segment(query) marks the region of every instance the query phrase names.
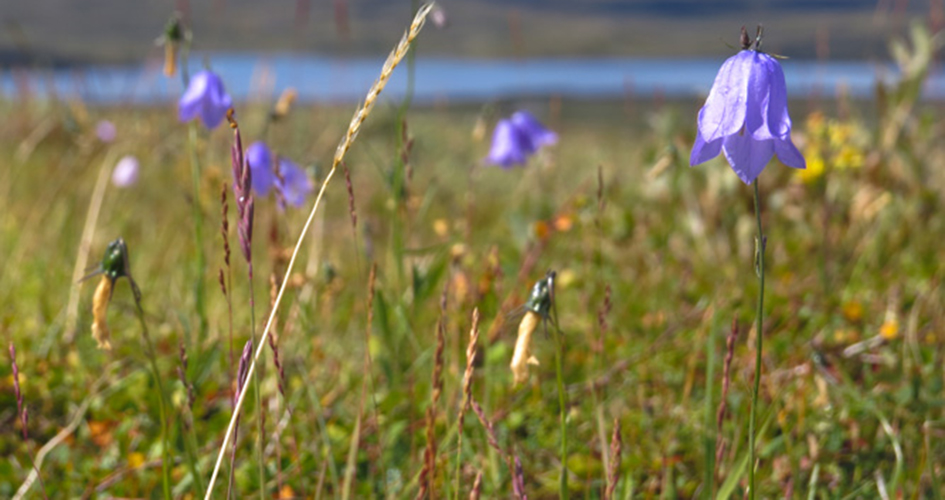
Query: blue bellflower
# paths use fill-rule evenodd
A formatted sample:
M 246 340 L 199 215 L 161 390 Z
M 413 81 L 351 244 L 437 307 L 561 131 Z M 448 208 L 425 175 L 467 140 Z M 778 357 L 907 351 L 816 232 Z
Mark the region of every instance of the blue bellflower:
M 250 145 L 246 151 L 246 156 L 251 169 L 251 175 L 252 189 L 260 196 L 266 196 L 273 187 L 275 179 L 272 162 L 272 155 L 271 151 L 265 143 L 258 141 Z
M 527 158 L 539 150 L 542 146 L 555 144 L 557 140 L 557 134 L 547 129 L 532 115 L 526 111 L 517 111 L 508 119 L 501 119 L 496 125 L 489 154 L 487 158 L 487 162 L 506 168 L 526 163 Z
M 784 74 L 777 60 L 762 52 L 746 49 L 727 59 L 720 68 L 706 101 L 699 113 L 697 135 L 690 159 L 691 166 L 703 163 L 723 152 L 731 167 L 744 183 L 751 184 L 759 175 L 775 153 L 785 165 L 800 169 L 806 168 L 805 159 L 791 141 L 790 135 L 792 123 L 787 110 L 787 95 Z
M 222 81 L 219 76 L 208 70 L 203 70 L 191 77 L 187 88 L 179 101 L 179 118 L 181 122 L 187 122 L 199 116 L 208 129 L 213 129 L 225 118 L 227 110 L 232 106 L 232 99 L 226 92 Z
M 305 172 L 295 164 L 288 159 L 280 157 L 278 161 L 279 169 L 279 177 L 275 179 L 275 185 L 282 195 L 282 199 L 287 203 L 293 206 L 298 207 L 304 204 L 306 197 L 313 191 L 313 185 Z

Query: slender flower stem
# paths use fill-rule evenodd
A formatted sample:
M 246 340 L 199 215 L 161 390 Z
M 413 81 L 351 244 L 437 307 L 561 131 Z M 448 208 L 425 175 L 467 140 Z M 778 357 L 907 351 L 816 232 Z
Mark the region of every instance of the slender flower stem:
M 764 272 L 765 268 L 765 238 L 762 227 L 761 210 L 758 182 L 756 178 L 753 184 L 754 194 L 754 209 L 756 216 L 758 234 L 756 244 L 756 271 L 759 281 L 759 292 L 757 309 L 755 377 L 752 392 L 749 431 L 749 488 L 749 498 L 753 500 L 755 496 L 755 465 L 756 417 L 762 367 L 763 323 L 764 290 L 765 280 Z
M 265 500 L 265 465 L 263 443 L 264 436 L 263 419 L 263 413 L 261 394 L 261 386 L 259 380 L 259 369 L 253 372 L 253 379 L 256 403 L 257 427 L 258 434 L 257 443 L 258 465 L 260 485 L 259 494 L 261 500 Z M 256 340 L 255 333 L 255 299 L 253 279 L 253 268 L 252 263 L 250 260 L 248 274 L 250 293 L 251 328 L 253 349 L 255 349 Z
M 135 299 L 137 316 L 140 323 L 147 350 L 147 356 L 150 362 L 152 373 L 159 390 L 160 414 L 160 420 L 162 440 L 162 481 L 163 493 L 165 500 L 172 499 L 170 471 L 171 461 L 168 434 L 167 401 L 163 383 L 157 364 L 156 357 L 156 352 L 148 330 L 140 300 L 136 295 Z
M 195 294 L 195 301 L 199 322 L 199 336 L 190 348 L 195 348 L 205 339 L 208 325 L 206 311 L 204 274 L 206 266 L 206 257 L 203 242 L 203 215 L 200 203 L 200 165 L 197 153 L 197 130 L 195 122 L 190 122 L 188 143 L 191 160 L 193 191 L 193 198 L 192 202 L 196 253 L 196 267 L 194 288 Z
M 566 420 L 567 414 L 567 405 L 563 374 L 564 342 L 562 336 L 557 327 L 553 328 L 556 347 L 555 351 L 557 388 L 559 403 L 560 431 L 560 455 L 561 467 L 559 487 L 559 499 L 565 500 L 569 497 L 568 484 L 568 480 L 567 459 L 568 455 L 567 424 Z

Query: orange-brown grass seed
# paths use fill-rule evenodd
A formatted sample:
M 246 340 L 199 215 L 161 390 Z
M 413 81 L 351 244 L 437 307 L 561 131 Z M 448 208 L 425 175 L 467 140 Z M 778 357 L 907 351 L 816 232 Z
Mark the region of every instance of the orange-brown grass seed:
M 98 348 L 107 350 L 111 350 L 110 337 L 110 332 L 106 320 L 107 307 L 111 297 L 112 285 L 111 279 L 107 276 L 103 275 L 95 292 L 93 298 L 93 313 L 92 334 L 97 343 Z
M 526 311 L 519 325 L 517 338 L 512 360 L 510 365 L 513 375 L 513 385 L 517 385 L 526 381 L 528 377 L 528 365 L 539 365 L 538 360 L 529 354 L 529 349 L 533 333 L 535 332 L 541 319 L 538 313 L 530 311 Z
M 164 45 L 165 51 L 164 66 L 163 70 L 166 77 L 172 77 L 176 74 L 177 66 L 177 56 L 176 43 L 168 40 Z

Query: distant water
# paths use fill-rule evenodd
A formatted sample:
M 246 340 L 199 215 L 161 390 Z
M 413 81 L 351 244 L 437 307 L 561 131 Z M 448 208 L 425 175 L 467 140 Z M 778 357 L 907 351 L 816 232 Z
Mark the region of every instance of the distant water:
M 619 98 L 630 94 L 638 98 L 659 94 L 670 97 L 700 96 L 707 93 L 723 59 L 683 59 L 603 58 L 499 60 L 430 58 L 421 57 L 417 59 L 414 91 L 415 99 L 422 102 L 443 101 L 480 101 L 522 96 L 556 95 L 580 98 Z M 288 87 L 296 88 L 301 100 L 309 102 L 358 102 L 376 78 L 383 63 L 382 59 L 335 59 L 310 55 L 231 53 L 194 54 L 190 71 L 200 70 L 205 60 L 221 75 L 229 92 L 236 100 L 272 98 Z M 52 90 L 61 97 L 77 96 L 89 102 L 116 104 L 125 103 L 155 104 L 175 100 L 183 90 L 180 78 L 167 79 L 161 74 L 161 61 L 154 60 L 138 66 L 96 66 L 46 71 L 5 70 L 0 77 L 0 89 L 7 97 L 15 97 L 24 91 L 44 96 Z M 864 97 L 871 96 L 877 82 L 896 78 L 895 67 L 868 62 L 817 62 L 797 60 L 782 61 L 790 94 L 796 98 L 812 94 L 834 96 L 842 86 L 850 95 Z M 384 94 L 386 98 L 404 97 L 408 87 L 406 64 L 396 70 Z M 945 72 L 938 68 L 931 76 L 924 90 L 925 98 L 945 99 Z

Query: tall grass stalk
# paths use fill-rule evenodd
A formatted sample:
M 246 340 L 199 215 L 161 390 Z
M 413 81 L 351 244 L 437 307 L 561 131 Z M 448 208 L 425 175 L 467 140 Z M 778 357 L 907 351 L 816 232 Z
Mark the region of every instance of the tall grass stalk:
M 756 271 L 759 281 L 759 291 L 756 318 L 756 344 L 755 377 L 752 391 L 749 430 L 749 496 L 753 500 L 756 492 L 755 477 L 756 414 L 757 410 L 762 367 L 763 327 L 763 315 L 765 274 L 765 247 L 766 243 L 762 225 L 760 200 L 758 183 L 757 179 L 753 182 L 754 200 L 754 208 L 757 224 L 756 259 Z
M 73 340 L 77 325 L 80 283 L 88 263 L 88 258 L 91 248 L 97 223 L 111 171 L 116 156 L 111 150 L 106 156 L 102 163 L 89 205 L 87 214 L 79 244 L 71 282 L 76 285 L 71 287 L 67 305 L 64 335 L 64 340 L 68 343 Z
M 394 69 L 406 54 L 409 47 L 421 30 L 428 15 L 434 4 L 430 3 L 419 10 L 406 33 L 384 63 L 380 76 L 367 93 L 364 104 L 355 112 L 344 136 L 336 149 L 331 168 L 321 185 L 310 213 L 296 243 L 284 275 L 290 276 L 302 244 L 320 205 L 325 192 L 339 165 L 356 138 L 364 121 L 373 109 L 379 95 L 387 83 Z M 211 498 L 213 489 L 226 448 L 233 430 L 234 423 L 244 401 L 245 391 L 243 391 L 238 399 L 223 439 L 214 469 L 205 496 L 207 500 Z M 269 332 L 287 286 L 290 280 L 286 279 L 281 285 L 272 310 L 263 331 L 260 343 L 255 352 L 249 371 L 254 373 L 256 362 L 262 353 Z
M 466 351 L 466 365 L 463 378 L 461 401 L 457 422 L 457 440 L 456 463 L 454 481 L 454 497 L 458 500 L 460 496 L 460 485 L 462 448 L 463 442 L 462 442 L 465 418 L 470 405 L 472 385 L 479 334 L 479 313 L 478 308 L 474 308 L 472 315 L 472 324 L 470 332 L 470 339 Z M 481 480 L 481 471 L 477 476 L 477 480 Z

